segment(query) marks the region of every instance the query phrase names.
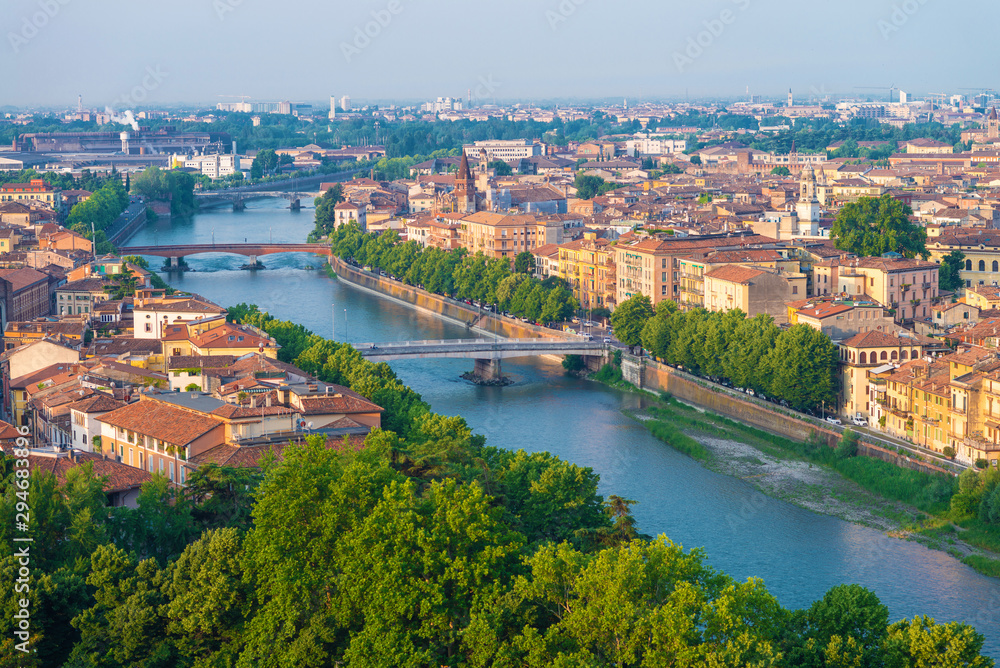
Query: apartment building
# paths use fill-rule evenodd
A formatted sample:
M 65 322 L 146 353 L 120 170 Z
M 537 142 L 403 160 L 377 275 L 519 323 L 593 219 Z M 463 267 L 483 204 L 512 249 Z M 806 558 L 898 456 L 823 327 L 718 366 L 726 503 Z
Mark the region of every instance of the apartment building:
M 540 246 L 562 243 L 563 225 L 558 221 L 541 221 L 530 215 L 510 215 L 481 211 L 462 217 L 459 221 L 459 242 L 471 253 L 483 252 L 487 257 L 512 259 L 521 252 L 530 252 Z

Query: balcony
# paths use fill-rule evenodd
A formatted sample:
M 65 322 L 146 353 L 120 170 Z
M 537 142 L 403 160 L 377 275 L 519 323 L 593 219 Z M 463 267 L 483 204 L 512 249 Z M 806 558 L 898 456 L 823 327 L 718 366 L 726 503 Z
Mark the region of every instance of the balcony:
M 704 290 L 693 288 L 681 287 L 681 293 L 684 294 L 684 293 L 696 295 L 704 298 Z

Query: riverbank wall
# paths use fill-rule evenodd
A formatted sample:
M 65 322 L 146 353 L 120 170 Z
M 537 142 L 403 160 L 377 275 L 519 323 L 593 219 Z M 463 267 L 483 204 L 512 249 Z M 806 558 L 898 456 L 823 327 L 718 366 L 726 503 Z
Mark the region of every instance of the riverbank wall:
M 513 339 L 546 338 L 566 339 L 575 336 L 562 331 L 537 326 L 484 312 L 472 306 L 369 272 L 350 265 L 338 258 L 331 256 L 330 263 L 331 267 L 340 279 L 353 286 L 442 318 L 476 332 Z
M 670 367 L 651 360 L 625 356 L 622 361 L 623 378 L 637 387 L 657 393 L 666 392 L 681 400 L 707 409 L 715 413 L 787 438 L 800 441 L 814 439 L 834 449 L 843 435 L 837 430 L 823 427 L 766 404 L 749 400 L 704 381 L 700 381 Z M 916 460 L 866 440 L 865 434 L 859 432 L 858 454 L 882 460 L 900 467 L 936 474 L 954 475 L 954 473 L 931 463 Z

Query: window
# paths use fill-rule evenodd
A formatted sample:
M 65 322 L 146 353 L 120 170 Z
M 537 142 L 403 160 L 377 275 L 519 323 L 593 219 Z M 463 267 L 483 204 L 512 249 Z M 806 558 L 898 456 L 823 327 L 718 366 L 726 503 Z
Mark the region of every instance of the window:
M 860 355 L 860 364 L 866 364 L 867 362 L 867 355 L 865 352 L 861 352 Z
M 978 264 L 978 270 L 981 272 L 985 272 L 985 262 L 984 260 L 980 260 Z
M 797 285 L 793 285 L 792 288 L 792 293 L 793 295 L 797 295 L 798 293 L 798 287 Z
M 972 261 L 970 260 L 966 260 L 965 267 L 966 271 L 971 271 L 972 269 Z

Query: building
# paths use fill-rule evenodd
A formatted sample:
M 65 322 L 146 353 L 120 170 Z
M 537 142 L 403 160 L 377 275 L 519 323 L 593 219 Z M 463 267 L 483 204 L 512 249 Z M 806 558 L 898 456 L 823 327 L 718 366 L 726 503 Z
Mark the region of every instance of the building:
M 161 339 L 166 326 L 170 324 L 185 323 L 210 317 L 225 316 L 228 311 L 198 296 L 190 295 L 182 295 L 164 296 L 162 291 L 147 289 L 137 291 L 134 308 L 134 337 L 138 339 Z
M 523 139 L 516 140 L 497 140 L 477 141 L 473 144 L 463 146 L 463 155 L 470 154 L 478 158 L 483 150 L 485 151 L 488 161 L 499 160 L 510 162 L 536 156 L 542 156 L 546 154 L 546 145 L 540 142 Z
M 166 475 L 170 480 L 183 484 L 186 478 L 186 471 L 182 464 L 188 459 L 225 442 L 225 424 L 222 419 L 198 410 L 193 410 L 153 399 L 151 395 L 143 395 L 140 401 L 106 413 L 95 419 L 101 424 L 101 452 L 121 463 L 154 473 Z M 199 398 L 205 396 L 200 394 L 191 398 L 191 403 L 196 405 Z M 217 404 L 223 403 L 204 397 Z
M 62 194 L 60 189 L 46 184 L 43 179 L 33 179 L 28 183 L 7 183 L 0 186 L 0 202 L 14 202 L 37 201 L 45 204 L 54 211 L 59 211 L 62 207 Z
M 585 232 L 583 239 L 565 243 L 558 246 L 559 275 L 568 283 L 582 309 L 598 308 L 602 307 L 611 309 L 615 306 L 616 290 L 616 277 L 614 261 L 614 252 L 609 241 L 605 239 L 598 239 L 595 232 Z
M 29 321 L 49 314 L 51 309 L 50 288 L 51 278 L 46 274 L 30 268 L 25 267 L 18 269 L 0 269 L 0 298 L 0 324 L 5 328 L 8 321 Z
M 843 341 L 838 346 L 840 355 L 841 397 L 838 412 L 844 415 L 861 417 L 867 421 L 872 414 L 872 406 L 869 387 L 869 370 L 887 364 L 898 365 L 902 362 L 919 359 L 922 354 L 922 348 L 914 338 L 904 338 L 882 331 L 872 330 L 858 334 Z
M 56 305 L 57 315 L 89 315 L 94 312 L 97 305 L 107 300 L 109 296 L 105 289 L 106 283 L 104 279 L 94 277 L 70 282 L 56 289 Z
M 362 231 L 367 231 L 367 206 L 346 201 L 338 203 L 334 208 L 335 214 L 335 228 L 352 223 L 356 223 Z
M 239 155 L 211 154 L 183 158 L 177 160 L 184 168 L 194 170 L 213 179 L 223 178 L 241 171 Z
M 654 305 L 665 299 L 680 301 L 680 273 L 677 260 L 697 252 L 721 251 L 757 248 L 765 244 L 773 244 L 775 239 L 757 235 L 723 235 L 708 235 L 694 239 L 660 239 L 656 237 L 622 237 L 614 248 L 617 286 L 616 304 L 620 304 L 636 294 L 646 294 Z
M 879 258 L 835 259 L 813 264 L 814 291 L 817 295 L 838 294 L 846 299 L 864 296 L 892 309 L 896 323 L 929 317 L 931 308 L 939 297 L 938 291 L 939 265 L 933 262 L 898 257 L 898 254 L 891 253 Z
M 98 392 L 88 397 L 72 403 L 68 406 L 71 424 L 71 446 L 89 452 L 101 453 L 101 424 L 96 420 L 108 412 L 122 408 L 125 404 L 102 392 Z
M 27 322 L 8 322 L 4 332 L 4 350 L 11 350 L 35 341 L 43 339 L 57 340 L 63 343 L 76 347 L 81 346 L 88 328 L 85 321 L 43 319 Z
M 558 244 L 562 242 L 563 227 L 560 221 L 541 221 L 530 215 L 508 215 L 482 211 L 462 217 L 459 222 L 459 237 L 461 245 L 472 253 L 482 252 L 489 257 L 513 259 L 520 252 L 530 252 L 536 248 L 549 244 Z
M 857 334 L 873 331 L 888 333 L 895 332 L 898 328 L 892 317 L 882 305 L 872 301 L 857 301 L 814 298 L 787 303 L 789 315 L 788 324 L 804 324 L 822 332 L 835 341 L 839 341 L 850 338 Z
M 704 298 L 705 309 L 715 312 L 722 312 L 739 308 L 750 317 L 762 314 L 770 315 L 779 325 L 787 322 L 786 302 L 806 293 L 806 277 L 802 274 L 789 274 L 779 270 L 773 270 L 760 267 L 748 267 L 736 265 L 726 265 L 704 274 L 705 293 Z

